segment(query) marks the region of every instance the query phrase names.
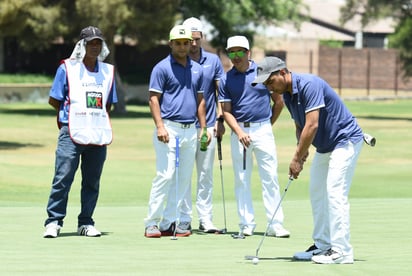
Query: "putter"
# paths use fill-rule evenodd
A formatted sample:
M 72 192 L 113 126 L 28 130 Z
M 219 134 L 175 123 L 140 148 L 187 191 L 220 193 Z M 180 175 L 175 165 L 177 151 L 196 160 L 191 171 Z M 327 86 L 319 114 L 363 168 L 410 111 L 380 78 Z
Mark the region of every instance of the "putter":
M 176 202 L 175 219 L 175 225 L 173 231 L 173 235 L 171 238 L 171 240 L 177 240 L 176 234 L 176 230 L 178 225 L 178 205 L 179 207 L 178 200 L 178 185 L 179 167 L 179 137 L 177 136 L 175 137 L 176 143 L 175 164 L 175 173 L 176 191 L 176 195 L 175 193 L 176 198 Z
M 220 171 L 221 186 L 222 192 L 223 211 L 224 215 L 224 229 L 222 229 L 216 232 L 216 233 L 221 234 L 225 234 L 227 231 L 226 211 L 225 205 L 224 186 L 223 180 L 222 161 L 222 150 L 221 145 L 222 137 L 217 137 L 218 155 Z
M 256 250 L 256 254 L 255 256 L 247 255 L 245 257 L 246 260 L 252 260 L 254 263 L 259 261 L 259 259 L 258 255 L 261 247 L 266 236 L 270 226 L 272 223 L 275 216 L 277 212 L 280 207 L 283 200 L 289 187 L 293 180 L 292 176 L 289 176 L 289 180 L 285 188 L 277 207 L 276 208 L 272 216 L 270 221 L 267 226 L 265 231 Z
M 376 138 L 369 134 L 365 133 L 363 135 L 364 142 L 369 145 L 369 146 L 374 147 L 376 143 Z

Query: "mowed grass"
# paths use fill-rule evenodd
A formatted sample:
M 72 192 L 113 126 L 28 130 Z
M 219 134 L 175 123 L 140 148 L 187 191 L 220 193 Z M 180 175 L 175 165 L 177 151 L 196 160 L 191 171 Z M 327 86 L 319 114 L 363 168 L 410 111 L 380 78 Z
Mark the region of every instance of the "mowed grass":
M 108 155 L 102 179 L 101 192 L 95 215 L 96 225 L 105 234 L 99 239 L 79 237 L 75 233 L 79 206 L 80 175 L 78 172 L 70 194 L 67 216 L 61 236 L 56 239 L 42 239 L 43 223 L 46 216 L 45 210 L 54 169 L 54 154 L 57 138 L 57 130 L 54 111 L 46 104 L 14 104 L 0 105 L 0 275 L 50 275 L 54 274 L 73 275 L 196 275 L 387 275 L 409 275 L 412 268 L 411 234 L 412 192 L 411 174 L 412 162 L 412 117 L 410 100 L 346 102 L 364 130 L 377 138 L 377 145 L 373 148 L 365 145 L 360 156 L 351 192 L 351 216 L 352 242 L 355 252 L 355 265 L 327 266 L 291 261 L 292 253 L 305 249 L 311 242 L 312 221 L 308 192 L 309 160 L 300 178 L 292 183 L 284 200 L 285 226 L 293 233 L 290 239 L 266 238 L 260 252 L 261 262 L 256 266 L 243 259 L 245 255 L 254 255 L 266 226 L 262 204 L 259 178 L 256 168 L 253 174 L 253 191 L 257 224 L 257 235 L 241 240 L 234 240 L 228 235 L 205 235 L 195 230 L 191 237 L 172 241 L 168 238 L 148 239 L 143 237 L 144 226 L 143 220 L 147 212 L 147 205 L 152 179 L 155 173 L 155 156 L 152 144 L 153 122 L 146 106 L 128 106 L 128 114 L 121 116 L 111 116 L 115 135 L 113 144 L 109 146 Z M 295 148 L 294 128 L 288 113 L 285 109 L 274 129 L 278 152 L 280 185 L 285 187 L 287 179 L 288 165 Z M 233 188 L 233 178 L 228 135 L 223 138 L 223 171 L 228 231 L 233 234 L 239 230 Z M 219 165 L 215 162 L 214 222 L 217 226 L 224 227 Z M 194 211 L 192 226 L 197 229 L 197 215 Z

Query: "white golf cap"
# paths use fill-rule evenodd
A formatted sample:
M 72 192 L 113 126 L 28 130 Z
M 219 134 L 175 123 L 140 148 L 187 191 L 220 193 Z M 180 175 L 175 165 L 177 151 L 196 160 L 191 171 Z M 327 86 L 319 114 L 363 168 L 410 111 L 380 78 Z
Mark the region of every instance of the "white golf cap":
M 226 50 L 227 50 L 233 47 L 241 47 L 246 49 L 249 50 L 249 43 L 248 39 L 244 36 L 232 36 L 227 39 L 227 45 Z
M 202 22 L 198 19 L 194 17 L 191 17 L 187 19 L 181 24 L 188 27 L 192 30 L 191 31 L 203 32 L 203 27 Z

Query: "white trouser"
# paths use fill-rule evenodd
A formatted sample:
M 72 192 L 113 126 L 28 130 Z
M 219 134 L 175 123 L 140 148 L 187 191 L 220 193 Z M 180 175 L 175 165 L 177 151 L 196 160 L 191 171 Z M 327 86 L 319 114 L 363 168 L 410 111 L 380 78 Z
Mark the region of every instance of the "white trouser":
M 213 179 L 213 168 L 215 156 L 215 151 L 217 140 L 214 134 L 214 127 L 209 127 L 208 131 L 212 138 L 210 143 L 206 151 L 200 151 L 200 142 L 197 143 L 196 157 L 197 181 L 196 206 L 200 223 L 211 223 L 213 218 L 212 215 Z M 192 218 L 192 200 L 191 187 L 189 187 L 181 206 L 180 220 L 186 222 L 191 222 Z M 201 133 L 202 129 L 198 129 L 198 137 Z
M 357 160 L 363 144 L 363 140 L 354 145 L 350 142 L 343 147 L 338 148 L 329 153 L 315 153 L 312 163 L 310 174 L 310 196 L 311 200 L 314 225 L 313 236 L 314 241 L 317 247 L 325 250 L 330 248 L 344 255 L 353 256 L 353 250 L 350 241 L 350 205 L 348 200 L 348 196 Z
M 180 124 L 164 120 L 165 127 L 169 135 L 169 143 L 165 143 L 158 141 L 156 128 L 153 137 L 153 142 L 156 153 L 156 175 L 153 180 L 150 194 L 148 215 L 145 219 L 145 226 L 159 225 L 160 230 L 167 230 L 172 222 L 176 221 L 178 216 L 177 212 L 178 206 L 181 202 L 185 193 L 190 185 L 195 157 L 197 135 L 195 127 L 193 123 L 190 128 L 182 128 Z M 178 179 L 176 184 L 176 137 L 179 136 L 179 156 Z
M 246 151 L 245 162 L 245 170 L 243 167 L 243 145 L 239 142 L 238 137 L 233 131 L 231 134 L 231 149 L 235 180 L 235 193 L 238 209 L 238 214 L 240 221 L 239 225 L 241 230 L 245 225 L 253 229 L 257 226 L 254 219 L 254 211 L 252 202 L 251 187 L 251 178 L 253 162 L 252 151 L 255 155 L 262 186 L 262 196 L 268 222 L 269 223 L 280 200 L 280 195 L 278 183 L 276 145 L 270 120 L 262 123 L 256 124 L 251 123 L 251 127 L 244 127 L 242 123 L 238 123 L 246 133 L 248 133 L 252 141 Z M 279 207 L 273 221 L 272 225 L 283 224 L 284 217 L 282 207 Z

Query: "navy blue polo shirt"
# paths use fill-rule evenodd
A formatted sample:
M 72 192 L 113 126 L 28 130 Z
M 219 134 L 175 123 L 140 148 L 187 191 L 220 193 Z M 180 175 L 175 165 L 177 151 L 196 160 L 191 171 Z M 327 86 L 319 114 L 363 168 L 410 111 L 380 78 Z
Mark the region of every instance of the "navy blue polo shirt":
M 206 103 L 206 121 L 207 127 L 214 127 L 216 120 L 216 113 L 217 115 L 216 106 L 217 100 L 216 91 L 217 87 L 215 86 L 215 82 L 221 79 L 224 73 L 223 67 L 219 58 L 216 54 L 209 53 L 201 48 L 201 57 L 199 63 L 203 69 L 203 82 L 204 96 Z M 198 121 L 195 126 L 200 127 Z
M 316 147 L 317 152 L 322 153 L 330 152 L 337 148 L 347 144 L 349 140 L 354 143 L 358 142 L 364 137 L 361 129 L 357 123 L 356 118 L 352 115 L 338 95 L 326 81 L 317 76 L 309 74 L 300 74 L 292 73 L 292 95 L 289 93 L 283 93 L 284 102 L 296 124 L 302 129 L 305 125 L 305 117 L 306 113 L 315 110 L 319 109 L 319 116 L 318 129 L 316 135 L 312 144 Z
M 186 68 L 176 61 L 170 53 L 168 56 L 155 65 L 150 76 L 149 91 L 162 94 L 160 100 L 161 118 L 181 123 L 194 123 L 197 117 L 198 103 L 198 93 L 203 93 L 202 83 L 203 81 L 203 74 L 201 65 L 193 61 L 188 56 Z
M 238 122 L 262 122 L 270 119 L 272 115 L 270 91 L 263 85 L 252 86 L 251 84 L 257 75 L 257 66 L 254 61 L 250 61 L 250 65 L 246 72 L 240 72 L 234 67 L 226 73 L 225 77 L 222 78 L 219 84 L 219 102 L 231 102 L 232 113 Z

